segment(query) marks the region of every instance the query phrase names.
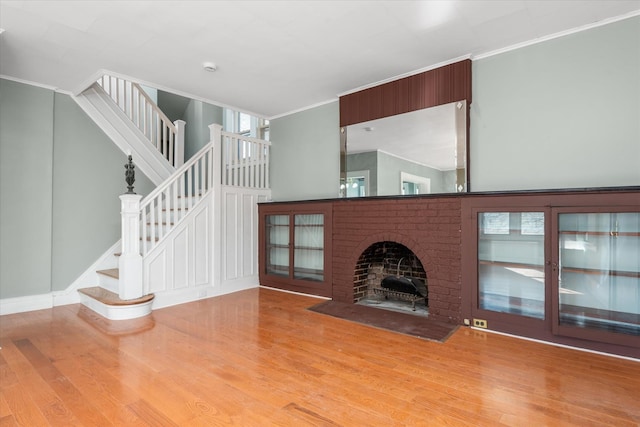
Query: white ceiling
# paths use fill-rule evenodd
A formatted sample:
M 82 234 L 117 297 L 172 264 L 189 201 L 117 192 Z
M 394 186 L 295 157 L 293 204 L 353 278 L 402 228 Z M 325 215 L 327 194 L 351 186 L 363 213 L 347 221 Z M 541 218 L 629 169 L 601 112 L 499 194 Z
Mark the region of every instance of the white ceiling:
M 0 28 L 5 30 L 0 36 L 0 75 L 73 92 L 83 89 L 100 70 L 107 70 L 164 90 L 222 105 L 230 106 L 265 117 L 274 117 L 326 102 L 357 88 L 463 57 L 474 57 L 521 43 L 640 11 L 640 0 L 534 1 L 528 0 L 376 1 L 11 1 L 0 0 Z M 214 61 L 219 70 L 210 74 L 201 68 L 204 61 Z

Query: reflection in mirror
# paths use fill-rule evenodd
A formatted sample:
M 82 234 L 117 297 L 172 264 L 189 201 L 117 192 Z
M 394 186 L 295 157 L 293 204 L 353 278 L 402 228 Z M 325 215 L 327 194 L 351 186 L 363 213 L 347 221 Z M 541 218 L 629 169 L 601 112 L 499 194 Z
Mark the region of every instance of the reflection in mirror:
M 428 194 L 429 193 L 450 193 L 467 191 L 467 177 L 466 168 L 467 154 L 466 101 L 461 101 L 351 125 L 341 129 L 341 176 L 340 197 L 351 197 Z

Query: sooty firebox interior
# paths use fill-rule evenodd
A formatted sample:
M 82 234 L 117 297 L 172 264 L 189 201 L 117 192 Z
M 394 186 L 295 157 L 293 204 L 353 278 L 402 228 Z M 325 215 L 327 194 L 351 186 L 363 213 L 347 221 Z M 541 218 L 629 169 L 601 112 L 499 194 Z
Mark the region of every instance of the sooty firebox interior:
M 417 315 L 428 316 L 428 290 L 426 272 L 417 256 L 407 247 L 396 242 L 386 241 L 373 244 L 362 253 L 358 260 L 354 274 L 354 303 L 390 310 L 408 312 Z

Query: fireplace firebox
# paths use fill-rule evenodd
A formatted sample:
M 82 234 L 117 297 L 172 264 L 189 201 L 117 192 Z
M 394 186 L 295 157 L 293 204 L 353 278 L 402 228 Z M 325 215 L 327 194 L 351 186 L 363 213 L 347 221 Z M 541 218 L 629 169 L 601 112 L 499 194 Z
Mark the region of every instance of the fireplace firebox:
M 396 242 L 386 241 L 373 244 L 362 253 L 357 262 L 354 273 L 354 304 L 366 299 L 384 299 L 410 302 L 415 312 L 415 303 L 423 303 L 425 307 L 428 306 L 428 295 L 427 276 L 422 264 L 415 254 L 407 247 Z

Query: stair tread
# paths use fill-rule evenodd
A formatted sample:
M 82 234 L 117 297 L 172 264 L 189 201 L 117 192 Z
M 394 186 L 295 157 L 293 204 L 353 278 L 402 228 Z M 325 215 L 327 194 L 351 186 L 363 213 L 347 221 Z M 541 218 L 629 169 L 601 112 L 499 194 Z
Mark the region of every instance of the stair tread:
M 111 305 L 120 306 L 140 304 L 150 301 L 154 298 L 154 294 L 145 295 L 139 298 L 128 300 L 123 300 L 119 298 L 118 294 L 115 293 L 100 287 L 92 287 L 80 289 L 78 291 L 106 305 Z
M 114 268 L 112 269 L 98 270 L 97 273 L 100 274 L 104 275 L 117 279 L 119 279 L 119 270 L 118 268 Z

